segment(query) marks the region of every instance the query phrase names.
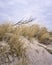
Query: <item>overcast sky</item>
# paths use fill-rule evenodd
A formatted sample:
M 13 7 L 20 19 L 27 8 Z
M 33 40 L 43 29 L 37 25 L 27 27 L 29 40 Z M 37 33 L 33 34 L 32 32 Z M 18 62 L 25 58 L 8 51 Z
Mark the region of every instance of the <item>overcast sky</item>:
M 0 23 L 3 21 L 7 20 L 15 22 L 21 19 L 26 17 L 27 18 L 31 17 L 31 15 L 34 19 L 35 18 L 37 19 L 33 22 L 35 23 L 38 23 L 42 25 L 44 25 L 51 29 L 52 25 L 52 0 L 0 0 Z

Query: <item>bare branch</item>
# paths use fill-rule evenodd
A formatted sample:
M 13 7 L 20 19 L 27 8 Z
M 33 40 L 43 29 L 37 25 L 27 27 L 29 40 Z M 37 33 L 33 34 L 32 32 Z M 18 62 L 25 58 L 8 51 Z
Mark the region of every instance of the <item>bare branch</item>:
M 23 19 L 19 21 L 15 24 L 13 25 L 25 24 L 29 23 L 35 20 L 34 18 L 30 18 L 27 20 L 23 20 Z

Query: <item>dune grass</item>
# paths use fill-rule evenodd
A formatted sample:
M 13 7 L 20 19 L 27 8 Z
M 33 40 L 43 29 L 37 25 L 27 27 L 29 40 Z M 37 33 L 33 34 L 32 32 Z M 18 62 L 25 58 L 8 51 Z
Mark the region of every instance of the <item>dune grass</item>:
M 14 26 L 11 24 L 7 24 L 9 23 L 5 24 L 7 23 L 0 25 L 0 41 L 5 41 L 9 44 L 11 49 L 10 50 L 12 53 L 16 53 L 17 56 L 20 57 L 18 56 L 23 57 L 22 61 L 20 65 L 27 65 L 27 61 L 26 63 L 27 57 L 26 59 L 25 52 L 26 48 L 23 48 L 23 47 L 25 41 L 21 42 L 20 40 L 21 36 L 22 36 L 30 40 L 32 39 L 30 38 L 35 38 L 36 39 L 40 42 L 44 44 L 49 44 L 51 39 L 52 42 L 52 31 L 51 33 L 49 32 L 48 31 L 46 27 L 41 27 L 37 24 L 34 24 L 30 26 L 28 25 L 23 24 L 23 25 Z M 23 39 L 22 38 L 22 40 L 23 40 Z
M 50 37 L 50 35 L 46 28 L 44 27 L 39 28 L 41 27 L 37 24 L 34 24 L 30 26 L 26 25 L 22 24 L 24 25 L 20 25 L 15 27 L 10 24 L 3 24 L 1 25 L 0 26 L 0 41 L 4 40 L 4 41 L 8 42 L 8 43 L 11 47 L 11 49 L 14 53 L 14 48 L 16 50 L 17 54 L 18 55 L 22 55 L 23 50 L 24 51 L 23 47 L 22 47 L 24 43 L 22 43 L 19 41 L 20 37 L 21 36 L 28 37 L 28 39 L 33 38 L 38 38 L 36 39 L 40 41 L 39 42 L 46 44 L 47 43 L 49 42 L 50 43 L 50 39 L 49 41 Z M 47 42 L 47 41 L 48 41 L 48 42 Z

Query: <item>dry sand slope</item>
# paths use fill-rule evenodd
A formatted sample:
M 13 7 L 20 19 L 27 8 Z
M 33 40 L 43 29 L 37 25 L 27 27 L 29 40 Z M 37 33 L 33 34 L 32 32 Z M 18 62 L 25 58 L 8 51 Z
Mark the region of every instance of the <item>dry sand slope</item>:
M 13 55 L 10 55 L 10 54 L 5 54 L 4 52 L 3 54 L 0 54 L 0 65 L 52 65 L 52 54 L 49 53 L 45 48 L 42 47 L 41 45 L 39 45 L 39 43 L 35 40 L 30 41 L 23 37 L 20 38 L 20 42 L 21 42 L 25 44 L 23 45 L 24 50 L 26 48 L 26 50 L 25 50 L 25 57 L 26 57 L 26 59 L 23 59 L 24 56 L 20 58 L 19 58 L 14 54 Z M 7 53 L 9 52 L 9 48 Z M 6 44 L 5 41 L 4 44 Z M 1 51 L 0 53 L 2 53 Z M 24 61 L 22 62 L 22 60 Z M 27 63 L 27 64 L 24 64 Z M 2 48 L 0 47 L 0 48 Z M 3 43 L 3 42 L 2 42 Z M 1 43 L 0 43 L 1 44 Z M 3 46 L 4 47 L 4 46 Z M 5 46 L 6 47 L 6 46 Z M 7 58 L 8 57 L 8 58 Z M 23 63 L 24 62 L 24 63 Z

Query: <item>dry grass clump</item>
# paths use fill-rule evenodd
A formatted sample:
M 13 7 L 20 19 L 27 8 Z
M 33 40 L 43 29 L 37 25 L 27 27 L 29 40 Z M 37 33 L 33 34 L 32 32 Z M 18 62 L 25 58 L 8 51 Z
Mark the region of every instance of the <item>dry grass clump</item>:
M 34 24 L 30 26 L 24 24 L 23 25 L 20 25 L 15 27 L 10 24 L 3 24 L 3 25 L 0 25 L 0 41 L 7 37 L 6 36 L 9 36 L 10 37 L 10 36 L 12 34 L 14 37 L 15 35 L 19 37 L 19 36 L 25 36 L 25 37 L 28 37 L 28 39 L 32 38 L 32 37 L 37 38 L 39 41 L 43 43 L 45 42 L 45 40 L 48 40 L 50 38 L 50 35 L 49 33 L 45 27 L 42 27 L 40 28 L 39 25 L 36 24 Z M 10 35 L 7 34 L 8 32 Z M 7 34 L 7 35 L 6 34 Z
M 48 44 L 50 43 L 49 39 L 50 37 L 49 33 L 46 33 L 42 35 L 39 37 L 39 40 L 41 43 Z
M 50 42 L 50 35 L 46 28 L 44 27 L 42 27 L 39 32 L 38 38 L 39 42 L 46 44 L 49 44 Z
M 41 27 L 40 29 L 39 25 L 35 24 L 31 25 L 32 26 L 25 25 L 25 24 L 14 27 L 13 25 L 9 24 L 2 24 L 4 25 L 0 25 L 0 41 L 4 40 L 4 41 L 8 42 L 11 47 L 11 49 L 14 53 L 14 48 L 18 55 L 21 55 L 23 51 L 24 51 L 22 47 L 24 43 L 21 43 L 19 40 L 20 36 L 28 37 L 28 39 L 33 38 L 33 37 L 38 39 L 39 41 L 40 42 L 45 44 L 50 43 L 49 37 L 50 39 L 50 34 L 49 33 L 45 27 Z
M 39 25 L 33 24 L 35 25 L 30 26 L 29 30 L 30 28 L 29 33 L 29 37 L 36 37 L 38 35 L 39 29 L 40 28 Z
M 52 30 L 50 33 L 49 31 L 50 38 L 49 38 L 52 44 Z
M 38 34 L 40 27 L 37 25 L 35 24 L 30 26 L 26 25 L 22 25 L 17 27 L 15 32 L 16 34 L 24 36 L 29 38 L 34 37 L 36 37 L 37 33 Z M 18 34 L 17 32 L 18 30 Z
M 21 29 L 21 26 L 19 26 L 15 27 L 10 24 L 4 24 L 0 26 L 1 28 L 0 27 L 0 32 L 1 36 L 0 37 L 0 41 L 5 41 L 9 44 L 10 48 L 10 52 L 11 50 L 12 54 L 15 53 L 18 57 L 22 57 L 22 60 L 21 65 L 23 65 L 27 64 L 25 60 L 26 60 L 25 53 L 25 48 L 23 48 L 24 42 L 21 42 L 20 39 L 22 34 L 23 36 L 23 31 L 22 33 L 23 27 Z
M 46 27 L 41 27 L 39 32 L 39 36 L 43 35 L 43 34 L 48 32 Z
M 16 26 L 14 33 L 15 34 L 20 35 L 24 35 L 22 34 L 26 31 L 24 30 L 23 32 L 23 29 L 27 26 L 18 25 L 20 26 Z
M 5 33 L 9 31 L 8 29 L 9 25 L 10 24 L 4 24 L 0 25 L 0 39 L 1 41 Z
M 18 56 L 22 56 L 22 52 L 23 53 L 25 49 L 22 48 L 24 47 L 22 47 L 24 43 L 22 43 L 19 41 L 20 37 L 22 34 L 20 33 L 22 33 L 21 29 L 23 28 L 15 27 L 11 26 L 13 25 L 8 24 L 4 24 L 0 26 L 0 41 L 4 41 L 3 40 L 7 42 L 10 46 L 12 52 L 17 54 Z
M 19 56 L 21 56 L 23 51 L 23 46 L 22 48 L 23 44 L 21 42 L 20 44 L 19 37 L 20 36 L 13 34 L 15 35 L 12 35 L 8 41 L 8 42 L 11 47 L 11 51 L 14 52 Z

